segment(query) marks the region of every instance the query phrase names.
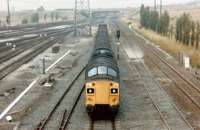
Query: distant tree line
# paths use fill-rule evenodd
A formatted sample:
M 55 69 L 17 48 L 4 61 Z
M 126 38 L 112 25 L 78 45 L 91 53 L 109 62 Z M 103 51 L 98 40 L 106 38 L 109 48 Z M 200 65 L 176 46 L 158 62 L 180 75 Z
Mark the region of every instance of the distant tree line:
M 21 23 L 24 24 L 26 24 L 30 22 L 33 23 L 37 23 L 41 21 L 39 20 L 44 20 L 42 21 L 47 22 L 48 17 L 50 20 L 51 18 L 51 22 L 58 21 L 60 17 L 59 12 L 55 11 L 51 11 L 51 12 L 44 10 L 46 9 L 42 6 L 41 6 L 35 11 L 33 11 L 35 12 L 31 15 L 30 20 L 27 18 L 22 19 Z
M 145 7 L 143 4 L 140 9 L 140 22 L 141 26 L 147 29 L 150 29 L 160 34 L 165 36 L 169 36 L 171 38 L 175 38 L 177 42 L 178 41 L 188 46 L 190 45 L 191 46 L 196 48 L 197 49 L 199 48 L 200 34 L 200 23 L 192 20 L 189 14 L 183 13 L 176 21 L 176 26 L 170 25 L 170 17 L 167 11 L 161 14 L 159 14 L 159 12 L 155 10 L 151 10 L 150 7 Z
M 176 24 L 175 39 L 180 42 L 188 46 L 190 45 L 191 46 L 196 48 L 197 49 L 199 48 L 200 32 L 200 23 L 198 22 L 193 21 L 190 16 L 189 14 L 184 13 L 177 19 Z
M 34 23 L 38 23 L 39 21 L 39 13 L 36 12 L 32 14 L 31 18 L 31 22 Z
M 167 11 L 166 10 L 163 14 L 159 14 L 159 12 L 155 10 L 150 10 L 150 8 L 149 7 L 145 7 L 143 4 L 140 9 L 140 22 L 141 26 L 146 27 L 144 28 L 150 29 L 159 33 L 163 35 L 168 35 L 170 22 L 170 17 Z

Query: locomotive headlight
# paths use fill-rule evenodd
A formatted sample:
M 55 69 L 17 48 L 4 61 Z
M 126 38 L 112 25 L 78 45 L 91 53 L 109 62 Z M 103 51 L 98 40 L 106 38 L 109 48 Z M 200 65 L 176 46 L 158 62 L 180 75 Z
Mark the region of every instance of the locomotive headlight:
M 87 88 L 87 93 L 90 94 L 94 94 L 94 88 Z
M 111 90 L 111 94 L 117 94 L 118 93 L 118 89 L 116 88 L 112 88 Z

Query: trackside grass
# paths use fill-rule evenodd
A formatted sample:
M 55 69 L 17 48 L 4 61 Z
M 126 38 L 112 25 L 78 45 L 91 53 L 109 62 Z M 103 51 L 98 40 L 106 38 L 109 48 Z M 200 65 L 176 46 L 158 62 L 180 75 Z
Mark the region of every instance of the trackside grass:
M 190 46 L 183 45 L 182 43 L 178 42 L 174 39 L 170 39 L 169 37 L 163 36 L 153 31 L 147 29 L 141 28 L 140 29 L 137 25 L 133 25 L 133 29 L 137 32 L 142 35 L 149 40 L 160 47 L 162 49 L 169 53 L 171 55 L 178 59 L 179 57 L 180 52 L 183 52 L 190 56 L 191 60 L 191 63 L 193 67 L 200 68 L 200 50 L 197 50 Z

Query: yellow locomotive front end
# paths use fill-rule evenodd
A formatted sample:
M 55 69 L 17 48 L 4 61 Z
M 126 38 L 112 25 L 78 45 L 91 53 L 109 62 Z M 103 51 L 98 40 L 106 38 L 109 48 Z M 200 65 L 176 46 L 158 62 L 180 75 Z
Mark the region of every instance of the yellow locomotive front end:
M 118 109 L 120 100 L 119 83 L 107 80 L 97 80 L 95 81 L 89 82 L 85 84 L 86 89 L 85 90 L 85 103 L 88 113 L 93 112 L 99 109 L 108 109 L 112 111 L 114 113 L 116 113 Z

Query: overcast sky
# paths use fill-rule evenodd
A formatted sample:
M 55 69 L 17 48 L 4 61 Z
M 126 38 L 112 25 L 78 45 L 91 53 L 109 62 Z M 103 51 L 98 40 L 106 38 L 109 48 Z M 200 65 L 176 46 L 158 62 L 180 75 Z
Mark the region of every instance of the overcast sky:
M 60 8 L 73 8 L 74 6 L 74 0 L 10 0 L 10 4 L 11 10 L 20 10 L 35 9 L 40 6 L 43 5 L 45 8 L 50 10 Z M 153 5 L 153 1 L 155 0 L 90 0 L 91 2 L 91 7 L 94 8 L 120 8 L 131 7 L 135 7 L 141 5 L 142 2 L 147 5 Z M 163 4 L 167 4 L 180 3 L 185 3 L 189 1 L 194 1 L 192 0 L 163 0 Z M 0 0 L 0 10 L 6 10 L 6 1 L 8 0 Z M 159 1 L 161 0 L 156 0 Z

